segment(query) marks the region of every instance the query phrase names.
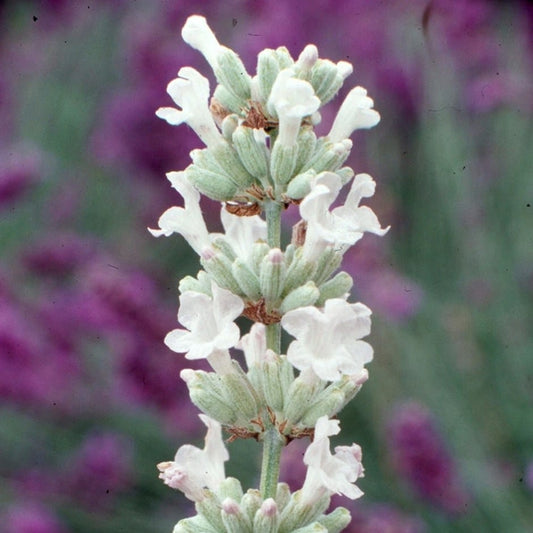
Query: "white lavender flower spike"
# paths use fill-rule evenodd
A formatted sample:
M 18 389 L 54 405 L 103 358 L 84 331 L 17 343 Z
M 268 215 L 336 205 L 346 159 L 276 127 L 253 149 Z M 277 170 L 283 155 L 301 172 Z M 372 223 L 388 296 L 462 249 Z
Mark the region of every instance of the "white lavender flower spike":
M 171 172 L 167 176 L 184 201 L 184 207 L 171 207 L 160 216 L 158 229 L 149 229 L 154 236 L 181 234 L 198 255 L 203 270 L 180 281 L 179 327 L 165 335 L 165 345 L 192 361 L 207 359 L 212 371 L 188 368 L 181 371 L 193 404 L 205 414 L 200 416 L 208 428 L 204 450 L 188 445 L 180 447 L 174 460 L 158 464 L 161 480 L 195 502 L 196 515 L 179 521 L 173 532 L 208 531 L 212 533 L 342 531 L 350 521 L 349 512 L 340 506 L 328 514 L 331 496 L 336 493 L 355 500 L 364 494 L 356 483 L 363 475 L 361 448 L 357 444 L 336 447 L 332 455 L 329 437 L 340 433 L 339 421 L 331 419 L 356 395 L 369 377 L 365 367 L 373 358 L 373 348 L 365 339 L 371 331 L 371 310 L 362 303 L 349 303 L 352 276 L 339 270 L 344 253 L 367 233 L 386 234 L 373 210 L 359 203 L 374 194 L 375 182 L 367 173 L 356 173 L 344 164 L 352 149 L 351 133 L 356 129 L 372 127 L 379 122 L 379 113 L 373 109 L 373 101 L 361 86 L 351 90 L 341 106 L 328 135 L 319 137 L 314 129 L 320 120 L 320 107 L 333 98 L 353 69 L 350 63 L 319 58 L 317 46 L 308 44 L 295 61 L 284 46 L 259 53 L 256 76 L 250 77 L 237 54 L 220 43 L 202 15 L 192 15 L 181 31 L 184 41 L 204 55 L 213 70 L 218 83 L 211 101 L 208 79 L 190 67 L 183 67 L 167 89 L 179 108 L 160 108 L 156 114 L 171 124 L 189 124 L 207 147 L 191 151 L 192 164 L 183 172 Z M 252 437 L 264 445 L 259 488 L 243 489 L 237 478 L 225 477 L 224 462 L 229 458 L 220 433 L 224 428 L 230 440 Z M 312 438 L 303 459 L 308 470 L 298 492 L 279 482 L 280 459 L 284 446 L 292 440 Z M 210 233 L 202 215 L 199 191 L 220 203 L 223 233 Z M 293 204 L 299 205 L 300 222 L 294 226 L 292 242 L 286 246 L 281 239 L 281 214 Z M 353 177 L 344 205 L 334 205 L 342 190 Z M 284 354 L 281 348 L 282 328 L 293 337 Z M 234 347 L 244 352 L 244 366 L 234 357 Z M 241 316 L 254 323 L 245 332 Z

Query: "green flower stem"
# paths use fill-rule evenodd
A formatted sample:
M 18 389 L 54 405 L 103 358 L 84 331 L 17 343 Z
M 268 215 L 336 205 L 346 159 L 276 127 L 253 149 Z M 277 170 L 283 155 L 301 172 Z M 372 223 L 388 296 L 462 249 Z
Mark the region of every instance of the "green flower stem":
M 266 214 L 267 230 L 267 237 L 268 245 L 272 248 L 279 248 L 281 241 L 281 216 L 282 204 L 272 200 L 267 200 L 263 206 Z
M 277 427 L 273 425 L 269 425 L 263 435 L 263 452 L 260 489 L 263 499 L 271 497 L 274 498 L 276 494 L 280 468 L 281 451 L 285 443 L 285 438 L 279 432 Z M 270 200 L 265 202 L 264 209 L 266 214 L 267 230 L 267 237 L 268 243 L 271 248 L 279 248 L 281 243 L 281 216 L 282 204 Z M 280 354 L 281 332 L 280 323 L 267 325 L 267 347 Z M 269 419 L 266 423 L 271 424 Z
M 271 498 L 275 498 L 279 476 L 280 466 L 281 451 L 285 443 L 285 438 L 279 432 L 276 426 L 271 426 L 263 435 L 263 454 L 260 487 L 261 494 L 263 499 Z
M 279 354 L 281 349 L 281 329 L 279 323 L 274 323 L 276 324 L 271 324 L 266 327 L 266 332 L 267 348 L 268 348 Z

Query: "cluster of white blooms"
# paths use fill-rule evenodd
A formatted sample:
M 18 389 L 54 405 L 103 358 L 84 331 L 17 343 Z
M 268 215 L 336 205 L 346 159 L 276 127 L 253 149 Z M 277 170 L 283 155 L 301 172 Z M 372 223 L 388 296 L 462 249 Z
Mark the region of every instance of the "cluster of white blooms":
M 179 108 L 158 108 L 157 115 L 173 125 L 187 123 L 206 146 L 191 152 L 192 163 L 183 171 L 166 175 L 183 200 L 183 207 L 171 207 L 159 218 L 159 229 L 149 229 L 154 236 L 181 234 L 199 256 L 203 270 L 180 281 L 179 328 L 167 333 L 165 345 L 189 359 L 207 359 L 213 371 L 186 369 L 181 374 L 208 430 L 203 451 L 187 444 L 178 449 L 174 460 L 158 464 L 161 479 L 196 503 L 197 516 L 179 521 L 173 532 L 338 532 L 350 522 L 349 513 L 341 507 L 326 515 L 332 493 L 342 494 L 354 500 L 363 494 L 354 482 L 363 475 L 360 446 L 338 446 L 331 455 L 329 437 L 341 431 L 335 416 L 357 393 L 369 376 L 364 366 L 373 359 L 373 348 L 363 340 L 371 331 L 370 309 L 361 303 L 347 302 L 353 279 L 345 272 L 338 272 L 344 252 L 366 233 L 385 234 L 372 210 L 359 202 L 374 194 L 375 182 L 368 174 L 357 174 L 343 165 L 353 145 L 349 137 L 355 129 L 374 127 L 381 119 L 365 89 L 357 86 L 348 93 L 327 135 L 317 138 L 313 128 L 320 120 L 319 108 L 334 97 L 353 68 L 349 63 L 320 59 L 315 45 L 307 45 L 295 62 L 285 47 L 259 53 L 256 76 L 250 77 L 236 53 L 220 44 L 202 16 L 194 15 L 188 19 L 181 33 L 186 42 L 205 56 L 218 82 L 211 99 L 208 80 L 192 67 L 183 67 L 166 89 Z M 245 494 L 238 480 L 225 476 L 224 463 L 229 457 L 222 438 L 223 428 L 233 438 L 254 438 L 265 443 L 260 489 L 249 489 Z M 291 494 L 287 485 L 279 482 L 279 455 L 284 445 L 294 438 L 312 438 L 303 459 L 308 471 L 301 489 Z M 200 208 L 200 193 L 221 202 L 221 219 L 225 233 L 209 233 Z M 294 227 L 292 242 L 283 248 L 280 239 L 280 213 L 288 207 L 299 210 L 301 221 Z M 352 180 L 344 205 L 331 208 L 341 189 Z M 255 323 L 244 336 L 235 322 L 242 315 Z M 283 354 L 281 348 L 281 328 L 294 338 Z M 243 350 L 246 370 L 231 355 L 231 349 Z

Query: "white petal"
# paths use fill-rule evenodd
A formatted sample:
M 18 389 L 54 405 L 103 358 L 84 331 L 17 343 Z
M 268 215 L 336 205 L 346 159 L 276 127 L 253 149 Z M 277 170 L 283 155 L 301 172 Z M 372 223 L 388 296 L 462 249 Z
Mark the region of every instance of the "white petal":
M 184 353 L 188 352 L 191 347 L 192 343 L 190 332 L 186 330 L 180 329 L 175 329 L 168 333 L 165 337 L 164 341 L 165 345 L 173 351 L 179 353 Z
M 367 96 L 367 91 L 361 87 L 355 87 L 347 95 L 338 112 L 328 136 L 332 142 L 340 141 L 349 137 L 354 130 L 364 128 L 369 128 L 374 126 L 380 121 L 380 114 L 372 108 L 374 104 L 373 100 Z
M 241 298 L 233 294 L 231 291 L 221 288 L 213 282 L 212 284 L 213 304 L 213 313 L 216 318 L 218 323 L 222 325 L 228 322 L 233 322 L 242 312 L 244 308 L 244 304 Z
M 194 15 L 188 18 L 182 30 L 182 39 L 193 48 L 199 50 L 213 68 L 216 66 L 216 58 L 220 49 L 220 45 L 215 35 L 208 25 L 204 16 Z
M 172 125 L 179 125 L 187 121 L 187 115 L 180 111 L 174 108 L 167 107 L 163 107 L 156 110 L 156 114 L 158 117 L 166 121 Z

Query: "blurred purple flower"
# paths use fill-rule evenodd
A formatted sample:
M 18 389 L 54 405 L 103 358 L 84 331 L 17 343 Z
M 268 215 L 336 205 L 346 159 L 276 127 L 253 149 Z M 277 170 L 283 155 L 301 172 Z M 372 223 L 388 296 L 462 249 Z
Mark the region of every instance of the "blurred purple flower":
M 38 467 L 31 466 L 27 469 L 16 473 L 10 480 L 10 484 L 19 499 L 27 501 L 47 501 L 59 494 L 61 482 L 57 476 L 57 472 Z
M 23 255 L 23 262 L 27 269 L 32 273 L 39 276 L 52 276 L 63 278 L 72 273 L 75 269 L 84 265 L 95 253 L 95 243 L 74 233 L 60 233 L 58 232 L 43 238 L 29 247 Z
M 194 144 L 194 137 L 188 134 L 186 128 L 172 128 L 156 117 L 155 110 L 165 103 L 164 89 L 155 91 L 143 87 L 117 94 L 105 111 L 101 124 L 92 141 L 93 151 L 104 164 L 111 164 L 127 170 L 134 170 L 137 177 L 147 176 L 158 180 L 162 186 L 166 185 L 162 177 L 168 171 L 185 167 L 188 163 L 189 151 L 198 146 Z
M 127 68 L 127 88 L 121 89 L 109 100 L 102 114 L 102 118 L 91 142 L 93 152 L 102 162 L 122 169 L 134 171 L 136 176 L 153 178 L 164 187 L 165 183 L 162 177 L 168 171 L 185 167 L 189 162 L 189 151 L 199 146 L 194 136 L 190 136 L 186 128 L 172 128 L 156 117 L 155 110 L 165 104 L 165 88 L 181 66 L 198 63 L 201 59 L 197 53 L 180 40 L 174 12 L 168 15 L 169 7 L 162 4 L 154 7 L 151 13 L 143 11 L 141 16 L 137 13 L 125 20 L 121 46 Z
M 71 353 L 52 343 L 43 329 L 33 310 L 29 306 L 3 299 L 0 302 L 0 397 L 25 405 L 29 404 L 40 409 L 45 409 L 53 405 L 57 407 L 67 407 L 72 386 L 79 371 L 78 366 Z
M 124 491 L 130 484 L 132 480 L 132 444 L 122 436 L 114 433 L 103 433 L 88 436 L 72 459 L 68 470 L 64 474 L 62 486 L 70 497 L 91 509 L 110 508 L 119 492 Z
M 408 515 L 397 510 L 389 505 L 356 505 L 351 509 L 352 515 L 352 521 L 348 527 L 344 530 L 347 533 L 424 533 L 427 529 L 420 519 Z
M 44 160 L 42 153 L 35 149 L 27 146 L 16 146 L 11 148 L 4 148 L 0 153 L 0 208 L 10 204 L 22 195 L 41 180 Z
M 122 351 L 117 370 L 117 384 L 119 397 L 129 404 L 132 400 L 138 404 L 146 404 L 155 406 L 163 412 L 172 412 L 181 403 L 187 401 L 187 393 L 179 376 L 180 371 L 188 365 L 183 357 L 177 356 L 165 347 L 147 343 L 140 340 Z M 187 424 L 187 415 L 182 423 Z M 192 426 L 197 427 L 195 420 Z
M 533 83 L 529 80 L 521 80 L 506 71 L 484 74 L 472 80 L 467 86 L 466 99 L 471 110 L 483 112 L 490 111 L 503 105 L 513 103 L 518 106 L 524 111 L 529 111 L 533 110 L 531 99 L 527 97 L 533 92 Z
M 393 414 L 389 423 L 389 452 L 396 471 L 407 481 L 420 497 L 427 500 L 437 507 L 448 513 L 454 514 L 465 512 L 470 501 L 470 497 L 463 486 L 459 477 L 454 460 L 447 448 L 444 440 L 437 430 L 435 421 L 429 411 L 419 404 L 412 402 L 398 407 Z
M 90 305 L 80 311 L 88 313 L 85 317 L 93 327 L 111 331 L 117 328 L 130 330 L 144 339 L 160 342 L 164 337 L 173 324 L 173 312 L 161 304 L 161 296 L 158 292 L 155 281 L 146 274 L 140 271 L 133 271 L 118 264 L 113 259 L 100 256 L 88 264 L 78 274 L 81 280 L 79 287 L 81 293 Z
M 432 0 L 427 6 L 425 14 L 426 18 L 426 32 L 432 37 L 437 37 L 438 43 L 431 41 L 447 53 L 451 52 L 455 60 L 463 69 L 472 72 L 478 72 L 494 64 L 498 56 L 498 45 L 494 32 L 497 13 L 494 8 L 494 3 L 483 0 Z
M 421 287 L 413 281 L 408 279 L 387 265 L 386 253 L 378 239 L 366 238 L 359 242 L 357 246 L 346 255 L 344 269 L 354 277 L 354 290 L 358 297 L 373 309 L 377 313 L 392 321 L 400 322 L 409 319 L 418 312 L 422 304 L 424 295 Z
M 381 314 L 390 320 L 398 322 L 408 319 L 415 315 L 419 311 L 423 296 L 422 290 L 415 282 L 408 279 L 391 269 L 384 268 L 377 272 L 368 273 L 358 278 L 359 283 L 356 288 L 358 295 L 377 313 Z
M 64 533 L 67 531 L 52 512 L 45 508 L 32 503 L 21 503 L 8 509 L 5 515 L 1 520 L 4 525 L 6 533 Z

